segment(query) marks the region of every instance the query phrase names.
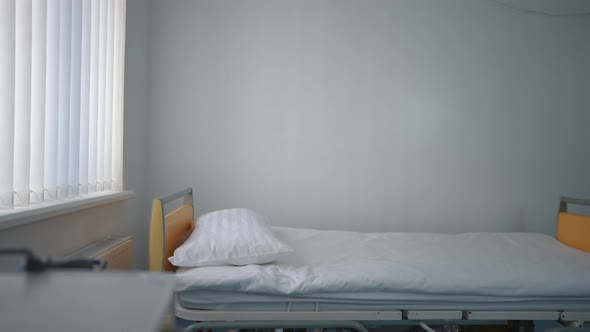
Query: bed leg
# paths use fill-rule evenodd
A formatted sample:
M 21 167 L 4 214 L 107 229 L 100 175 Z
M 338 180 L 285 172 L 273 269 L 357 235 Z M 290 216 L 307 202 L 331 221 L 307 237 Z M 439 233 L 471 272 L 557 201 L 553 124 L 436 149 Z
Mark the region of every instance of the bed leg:
M 421 322 L 423 321 L 419 322 L 419 326 L 426 332 L 434 332 L 436 331 L 429 326 L 423 322 Z

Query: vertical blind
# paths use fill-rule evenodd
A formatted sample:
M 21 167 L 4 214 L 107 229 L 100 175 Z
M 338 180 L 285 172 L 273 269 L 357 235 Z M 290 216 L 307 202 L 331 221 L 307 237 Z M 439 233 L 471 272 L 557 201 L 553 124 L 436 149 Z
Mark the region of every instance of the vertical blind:
M 9 209 L 13 207 L 64 199 L 103 191 L 122 190 L 123 154 L 123 100 L 126 0 L 0 0 L 0 208 Z

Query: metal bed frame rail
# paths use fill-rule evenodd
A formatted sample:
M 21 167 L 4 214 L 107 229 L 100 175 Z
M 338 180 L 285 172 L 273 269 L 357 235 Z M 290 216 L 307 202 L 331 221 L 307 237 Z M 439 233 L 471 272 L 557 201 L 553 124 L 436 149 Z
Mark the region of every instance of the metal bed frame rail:
M 355 321 L 330 321 L 299 320 L 295 321 L 283 321 L 279 322 L 267 321 L 250 321 L 218 322 L 201 322 L 193 324 L 186 328 L 185 331 L 190 332 L 195 332 L 200 330 L 231 329 L 229 330 L 244 329 L 267 329 L 300 328 L 312 329 L 319 328 L 340 328 L 354 330 L 358 332 L 368 332 L 367 328 L 361 324 Z
M 308 331 L 314 331 L 318 328 L 325 329 L 342 329 L 353 330 L 359 332 L 369 332 L 368 328 L 360 322 L 347 320 L 292 320 L 290 321 L 234 321 L 212 322 L 197 322 L 187 327 L 184 331 L 188 332 L 209 331 L 213 331 L 221 329 L 231 331 L 239 331 L 242 329 L 273 329 L 276 331 L 281 331 L 286 328 L 304 328 Z M 563 326 L 565 327 L 555 327 L 544 330 L 546 332 L 590 332 L 590 328 L 572 327 Z M 436 330 L 422 321 L 414 321 L 413 323 L 421 328 L 424 332 L 436 332 Z M 446 323 L 442 326 L 449 328 L 453 331 L 459 331 L 458 325 Z M 534 326 L 524 324 L 519 327 L 519 330 L 526 331 L 534 328 Z
M 193 193 L 192 188 L 187 188 L 185 189 L 177 192 L 164 196 L 157 198 L 163 203 L 161 204 L 165 204 L 173 201 L 179 198 L 183 198 L 184 196 L 184 204 L 193 204 Z
M 580 199 L 568 197 L 561 197 L 560 199 L 560 203 L 559 212 L 567 212 L 567 204 L 572 204 L 586 206 L 590 206 L 590 200 Z

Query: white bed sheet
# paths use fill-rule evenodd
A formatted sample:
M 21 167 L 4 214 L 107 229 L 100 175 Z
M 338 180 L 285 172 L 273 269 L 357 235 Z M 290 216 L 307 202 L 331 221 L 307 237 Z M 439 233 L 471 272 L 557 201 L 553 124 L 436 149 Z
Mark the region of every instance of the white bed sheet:
M 294 252 L 272 264 L 237 267 L 226 266 L 180 269 L 176 275 L 180 290 L 199 292 L 239 293 L 260 296 L 277 296 L 314 299 L 337 299 L 351 301 L 408 301 L 419 298 L 425 301 L 438 299 L 460 303 L 496 299 L 516 301 L 532 301 L 536 299 L 551 302 L 569 301 L 587 307 L 590 301 L 590 254 L 569 247 L 546 235 L 531 233 L 467 233 L 454 235 L 419 233 L 362 233 L 274 227 L 277 237 L 294 248 Z

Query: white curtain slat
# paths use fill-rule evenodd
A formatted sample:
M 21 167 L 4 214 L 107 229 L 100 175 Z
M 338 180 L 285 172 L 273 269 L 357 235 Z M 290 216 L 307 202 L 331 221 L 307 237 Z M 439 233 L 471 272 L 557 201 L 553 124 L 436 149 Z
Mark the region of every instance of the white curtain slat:
M 79 163 L 80 141 L 80 125 L 81 93 L 81 47 L 82 13 L 82 2 L 79 0 L 72 0 L 71 31 L 70 86 L 69 121 L 68 176 L 68 186 L 67 197 L 76 197 L 79 193 Z
M 119 72 L 119 76 L 118 80 L 120 84 L 119 91 L 118 110 L 119 124 L 117 133 L 118 141 L 115 143 L 118 149 L 117 158 L 117 181 L 118 185 L 117 190 L 124 190 L 124 118 L 124 112 L 125 106 L 124 102 L 125 90 L 125 79 L 126 37 L 126 18 L 127 0 L 121 0 L 120 44 L 120 56 L 119 61 L 120 65 Z
M 32 51 L 31 74 L 31 148 L 30 171 L 30 203 L 40 203 L 43 201 L 44 169 L 44 146 L 45 124 L 45 103 L 46 57 L 47 15 L 47 0 L 33 0 L 32 7 Z
M 97 191 L 97 169 L 98 161 L 97 157 L 98 123 L 98 112 L 99 72 L 99 57 L 100 35 L 100 0 L 91 0 L 91 6 L 90 59 L 89 86 L 89 100 L 90 104 L 89 111 L 89 123 L 88 164 L 88 192 L 93 193 Z
M 15 91 L 14 84 L 15 72 L 14 68 L 15 62 L 15 0 L 0 0 L 0 110 L 0 143 L 2 147 L 0 150 L 0 208 L 13 208 L 13 170 L 14 124 L 14 95 Z
M 80 129 L 79 172 L 80 194 L 84 194 L 88 193 L 88 174 L 89 142 L 89 112 L 90 104 L 89 100 L 90 92 L 90 65 L 91 43 L 91 18 L 92 14 L 91 9 L 92 4 L 90 0 L 83 0 L 82 5 L 82 18 L 81 41 L 81 77 L 80 100 Z
M 113 36 L 114 36 L 113 51 L 113 84 L 112 107 L 112 142 L 110 171 L 111 175 L 111 187 L 113 191 L 118 187 L 117 180 L 117 171 L 116 167 L 117 159 L 116 155 L 118 149 L 115 145 L 117 141 L 117 134 L 119 122 L 118 113 L 119 87 L 120 83 L 119 80 L 119 69 L 120 65 L 119 61 L 120 51 L 119 53 L 120 45 L 120 28 L 119 28 L 121 17 L 120 18 L 121 10 L 121 1 L 116 0 L 114 4 L 115 5 L 113 27 L 114 31 Z
M 113 106 L 113 96 L 114 86 L 113 82 L 114 31 L 115 0 L 107 0 L 108 7 L 107 8 L 107 33 L 106 56 L 106 69 L 105 104 L 105 124 L 104 147 L 104 164 L 103 168 L 104 172 L 104 190 L 110 190 L 112 186 L 112 142 Z
M 117 158 L 117 181 L 118 185 L 117 190 L 124 190 L 124 121 L 125 123 L 124 112 L 125 106 L 124 102 L 125 90 L 125 79 L 126 35 L 126 18 L 127 0 L 121 0 L 121 21 L 119 26 L 120 28 L 120 53 L 119 62 L 120 64 L 118 80 L 120 84 L 119 91 L 118 110 L 119 124 L 117 132 L 117 143 L 118 152 L 116 156 Z
M 15 82 L 14 157 L 13 183 L 14 187 L 14 206 L 25 206 L 29 204 L 30 156 L 31 107 L 31 57 L 32 35 L 32 0 L 16 0 L 15 29 L 15 73 Z
M 59 99 L 58 140 L 58 200 L 67 197 L 69 178 L 69 147 L 70 103 L 71 59 L 71 34 L 72 12 L 72 0 L 61 0 L 60 5 L 60 36 L 59 59 Z
M 117 140 L 117 132 L 119 124 L 118 112 L 119 92 L 119 65 L 120 67 L 119 58 L 119 42 L 121 38 L 119 34 L 119 26 L 121 19 L 121 1 L 115 0 L 115 10 L 113 20 L 113 95 L 112 131 L 111 132 L 112 140 L 110 172 L 111 174 L 111 189 L 116 191 L 117 185 L 116 171 L 117 156 L 116 158 L 117 148 L 115 145 Z
M 113 113 L 113 161 L 112 166 L 113 190 L 122 190 L 123 188 L 123 106 L 124 84 L 125 32 L 126 0 L 117 0 L 117 11 L 115 17 L 115 27 L 116 31 L 115 36 L 116 39 L 115 44 L 114 90 Z
M 108 19 L 108 0 L 102 0 L 100 3 L 100 18 L 99 41 L 99 49 L 98 47 L 99 57 L 98 86 L 98 111 L 97 134 L 97 191 L 104 191 L 104 160 L 105 124 L 106 94 L 106 65 L 108 33 L 107 25 Z
M 44 186 L 45 190 L 44 201 L 50 201 L 57 199 L 58 159 L 58 130 L 59 108 L 59 88 L 60 22 L 60 0 L 47 0 L 46 70 L 46 82 L 45 89 L 46 93 L 45 120 L 45 135 L 44 154 Z

